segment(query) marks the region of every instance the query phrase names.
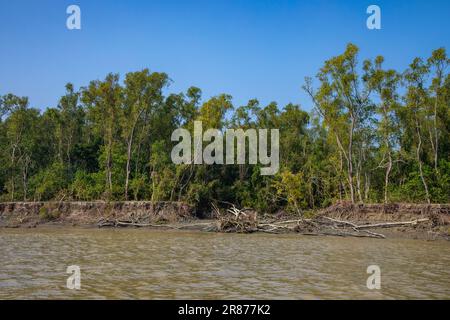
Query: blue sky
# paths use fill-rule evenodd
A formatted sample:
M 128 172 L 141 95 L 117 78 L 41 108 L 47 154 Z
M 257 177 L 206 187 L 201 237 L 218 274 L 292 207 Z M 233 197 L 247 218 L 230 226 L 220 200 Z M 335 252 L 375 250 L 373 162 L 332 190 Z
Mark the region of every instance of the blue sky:
M 88 84 L 90 80 L 101 79 L 109 72 L 125 73 L 145 68 L 168 73 L 173 81 L 169 92 L 181 92 L 193 85 L 201 87 L 205 98 L 222 93 L 233 95 L 235 105 L 241 105 L 251 98 L 259 98 L 263 105 L 276 100 L 282 107 L 289 102 L 300 104 L 306 109 L 310 110 L 310 101 L 300 89 L 305 76 L 315 75 L 325 60 L 342 52 L 348 42 L 353 42 L 361 48 L 361 60 L 381 54 L 385 56 L 387 66 L 403 70 L 415 56 L 427 57 L 433 49 L 443 46 L 450 50 L 450 1 L 446 0 L 347 0 L 274 1 L 262 0 L 253 1 L 221 0 L 196 1 L 156 0 L 39 0 L 0 0 L 0 95 L 10 92 L 23 96 L 29 96 L 32 107 L 43 108 L 56 106 L 59 98 L 64 92 L 64 84 L 70 81 L 78 87 Z M 82 14 L 82 29 L 70 31 L 66 27 L 66 7 L 71 4 L 79 4 Z M 366 9 L 371 4 L 380 5 L 382 12 L 382 30 L 367 30 L 366 25 Z

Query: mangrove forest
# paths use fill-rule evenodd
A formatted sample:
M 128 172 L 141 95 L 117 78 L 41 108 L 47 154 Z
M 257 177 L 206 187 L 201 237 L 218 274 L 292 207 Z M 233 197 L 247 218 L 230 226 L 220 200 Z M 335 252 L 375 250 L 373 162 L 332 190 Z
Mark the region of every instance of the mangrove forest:
M 435 49 L 428 57 L 416 57 L 404 71 L 386 68 L 383 56 L 361 59 L 358 47 L 350 43 L 343 53 L 327 60 L 316 74 L 306 79 L 299 79 L 298 87 L 310 97 L 303 105 L 291 103 L 283 107 L 274 102 L 262 106 L 256 97 L 243 106 L 234 106 L 231 94 L 224 93 L 205 99 L 200 88 L 192 87 L 181 93 L 167 93 L 172 80 L 168 74 L 147 69 L 128 73 L 122 77 L 112 72 L 101 80 L 95 80 L 78 89 L 71 83 L 65 84 L 66 92 L 55 107 L 30 106 L 28 98 L 4 92 L 0 96 L 0 202 L 29 201 L 121 201 L 125 200 L 178 201 L 189 203 L 199 211 L 208 209 L 211 203 L 229 203 L 267 213 L 282 211 L 298 214 L 311 209 L 323 208 L 337 201 L 356 203 L 380 203 L 401 202 L 424 203 L 450 203 L 450 90 L 449 59 L 444 48 Z M 279 129 L 279 171 L 274 175 L 260 175 L 261 164 L 208 165 L 204 164 L 174 164 L 171 159 L 171 151 L 175 144 L 170 138 L 174 130 L 182 127 L 192 132 L 195 121 L 202 121 L 204 128 L 235 129 Z

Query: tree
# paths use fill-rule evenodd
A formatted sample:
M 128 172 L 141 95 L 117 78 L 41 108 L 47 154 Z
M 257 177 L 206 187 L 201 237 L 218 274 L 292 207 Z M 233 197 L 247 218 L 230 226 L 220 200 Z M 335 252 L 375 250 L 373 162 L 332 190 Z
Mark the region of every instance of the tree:
M 76 92 L 74 89 L 73 84 L 69 83 L 66 86 L 66 93 L 60 100 L 58 107 L 59 112 L 58 123 L 58 132 L 60 135 L 59 139 L 60 147 L 60 158 L 62 163 L 66 163 L 69 168 L 71 167 L 72 159 L 71 158 L 75 145 L 80 142 L 82 135 L 82 127 L 84 123 L 84 111 L 79 104 L 80 93 Z M 64 159 L 63 161 L 62 151 L 64 154 Z
M 378 56 L 373 63 L 367 60 L 364 67 L 366 71 L 365 80 L 368 84 L 378 96 L 379 102 L 376 108 L 376 112 L 378 116 L 377 130 L 377 134 L 380 145 L 379 152 L 382 157 L 378 167 L 385 168 L 384 185 L 384 202 L 389 203 L 389 187 L 390 177 L 394 162 L 394 155 L 395 149 L 398 145 L 398 132 L 396 111 L 399 107 L 397 89 L 400 84 L 401 76 L 394 70 L 385 70 L 381 67 L 385 59 L 381 56 Z
M 162 90 L 168 85 L 168 76 L 163 73 L 150 73 L 147 68 L 142 71 L 127 74 L 125 79 L 124 98 L 124 103 L 122 111 L 122 116 L 120 120 L 122 127 L 122 135 L 125 139 L 127 151 L 125 190 L 125 199 L 128 200 L 128 196 L 129 182 L 131 170 L 131 162 L 133 154 L 133 146 L 137 127 L 144 121 L 143 117 L 144 113 L 151 114 L 163 101 Z
M 447 57 L 445 48 L 440 48 L 433 51 L 431 56 L 427 62 L 430 69 L 434 71 L 434 75 L 430 89 L 433 95 L 432 99 L 433 101 L 432 113 L 433 125 L 432 123 L 433 131 L 430 130 L 430 141 L 434 157 L 434 168 L 437 174 L 438 172 L 439 160 L 439 150 L 440 134 L 442 126 L 443 125 L 439 116 L 441 114 L 441 110 L 447 107 L 443 102 L 442 95 L 445 72 L 450 62 L 450 59 Z
M 407 85 L 407 92 L 405 98 L 406 108 L 405 113 L 408 120 L 412 123 L 416 137 L 416 150 L 415 154 L 420 176 L 426 195 L 426 200 L 429 204 L 431 202 L 428 184 L 424 175 L 422 156 L 423 148 L 423 128 L 426 124 L 423 119 L 427 119 L 427 105 L 428 97 L 425 85 L 426 77 L 429 71 L 428 66 L 423 63 L 422 59 L 417 58 L 410 64 L 409 68 L 404 75 Z
M 361 84 L 360 78 L 357 73 L 357 59 L 358 49 L 354 44 L 349 44 L 343 54 L 326 61 L 317 76 L 321 85 L 316 93 L 312 86 L 312 80 L 307 78 L 306 83 L 303 88 L 310 96 L 317 110 L 322 117 L 325 124 L 328 128 L 335 138 L 340 152 L 344 157 L 347 163 L 347 181 L 350 192 L 350 200 L 355 204 L 354 169 L 354 148 L 355 130 L 360 127 L 368 117 L 367 110 L 368 112 L 370 90 L 364 88 Z
M 119 75 L 115 74 L 108 74 L 104 81 L 92 81 L 87 88 L 82 89 L 82 100 L 86 105 L 88 109 L 88 116 L 93 125 L 94 130 L 103 137 L 104 145 L 104 152 L 106 156 L 104 157 L 105 171 L 106 190 L 108 190 L 106 196 L 111 197 L 113 190 L 113 180 L 112 173 L 113 161 L 112 156 L 113 148 L 116 143 L 119 130 L 119 112 L 123 98 L 123 90 L 119 83 Z

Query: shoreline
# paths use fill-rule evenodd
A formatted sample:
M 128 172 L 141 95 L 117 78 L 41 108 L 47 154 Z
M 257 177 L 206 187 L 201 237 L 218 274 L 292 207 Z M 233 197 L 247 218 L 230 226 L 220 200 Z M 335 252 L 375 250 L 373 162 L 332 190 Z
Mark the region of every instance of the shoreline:
M 60 229 L 87 230 L 109 231 L 110 230 L 122 231 L 129 230 L 140 230 L 143 232 L 154 232 L 193 233 L 205 233 L 238 234 L 250 236 L 262 233 L 259 232 L 245 233 L 208 231 L 201 227 L 196 225 L 196 222 L 192 223 L 186 222 L 176 224 L 177 228 L 173 228 L 174 225 L 170 225 L 162 224 L 158 226 L 142 227 L 116 227 L 100 228 L 96 225 L 76 225 L 67 223 L 55 222 L 49 222 L 31 226 L 0 226 L 0 230 L 26 230 L 56 230 Z M 419 230 L 412 228 L 390 228 L 392 229 L 381 231 L 385 237 L 384 239 L 370 238 L 381 241 L 385 240 L 400 240 L 404 239 L 408 240 L 431 241 L 450 241 L 450 235 L 437 232 L 430 230 Z M 353 238 L 349 235 L 347 236 L 327 234 L 315 234 L 292 232 L 286 232 L 282 233 L 272 233 L 271 236 L 290 235 L 302 237 L 318 237 Z M 214 220 L 199 219 L 198 221 L 201 225 L 207 221 L 213 223 L 217 222 Z M 370 229 L 370 231 L 375 231 L 379 229 Z
M 195 215 L 192 207 L 182 202 L 148 202 L 144 201 L 114 202 L 94 201 L 96 202 L 28 202 L 0 203 L 0 228 L 80 227 L 85 228 L 139 228 L 151 230 L 160 230 L 235 233 L 253 233 L 294 234 L 314 236 L 327 236 L 385 238 L 395 239 L 402 238 L 428 240 L 450 240 L 450 205 L 444 204 L 427 205 L 419 204 L 351 204 L 343 202 L 315 212 L 310 219 L 283 213 L 275 215 L 264 215 L 260 219 L 255 211 L 242 211 L 235 208 L 224 210 L 215 208 L 216 212 L 202 218 Z

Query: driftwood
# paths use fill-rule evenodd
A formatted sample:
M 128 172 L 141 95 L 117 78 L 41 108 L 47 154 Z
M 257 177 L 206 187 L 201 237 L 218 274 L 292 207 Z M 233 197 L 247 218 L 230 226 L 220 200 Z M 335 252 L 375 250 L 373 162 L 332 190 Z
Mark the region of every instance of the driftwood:
M 179 230 L 193 228 L 197 228 L 203 226 L 207 229 L 212 226 L 212 223 L 204 222 L 206 223 L 191 223 L 175 225 L 169 224 L 164 224 L 144 223 L 140 223 L 128 221 L 114 220 L 102 220 L 102 219 L 98 221 L 97 225 L 99 228 L 108 227 L 124 227 L 149 228 L 153 228 L 174 229 Z
M 226 210 L 226 213 L 224 213 L 214 204 L 212 204 L 215 216 L 217 220 L 216 226 L 217 230 L 216 231 L 228 233 L 234 232 L 237 233 L 251 233 L 259 231 L 258 228 L 258 224 L 256 212 L 244 212 L 244 210 L 241 210 L 232 205 L 232 207 Z
M 228 233 L 248 233 L 259 232 L 275 234 L 284 233 L 296 233 L 304 235 L 316 236 L 325 235 L 347 237 L 364 237 L 384 239 L 385 235 L 368 230 L 369 229 L 386 228 L 408 226 L 413 226 L 430 220 L 428 219 L 419 219 L 410 221 L 394 222 L 388 222 L 358 225 L 354 222 L 334 219 L 334 218 L 323 216 L 319 216 L 312 219 L 302 219 L 275 221 L 258 221 L 256 212 L 243 210 L 237 208 L 233 206 L 224 211 L 219 209 L 216 205 L 212 204 L 215 220 L 208 222 L 202 222 L 175 224 L 166 224 L 144 223 L 133 219 L 130 221 L 102 219 L 98 221 L 98 227 L 145 227 L 171 229 L 177 230 L 190 229 Z
M 374 228 L 383 228 L 396 227 L 412 225 L 417 225 L 418 223 L 425 222 L 429 221 L 428 217 L 423 219 L 419 219 L 411 221 L 401 222 L 390 222 L 373 224 L 363 225 L 356 227 L 361 230 L 363 229 Z

